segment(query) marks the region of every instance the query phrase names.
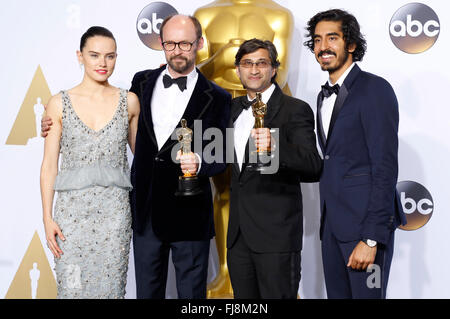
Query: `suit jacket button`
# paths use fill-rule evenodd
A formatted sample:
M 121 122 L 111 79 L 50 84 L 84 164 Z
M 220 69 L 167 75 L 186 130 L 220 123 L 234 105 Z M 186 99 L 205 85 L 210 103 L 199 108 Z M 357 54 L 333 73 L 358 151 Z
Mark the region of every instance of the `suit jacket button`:
M 155 161 L 158 162 L 160 160 L 159 157 L 155 157 Z
M 327 160 L 331 157 L 328 155 L 327 155 L 325 156 L 325 160 Z

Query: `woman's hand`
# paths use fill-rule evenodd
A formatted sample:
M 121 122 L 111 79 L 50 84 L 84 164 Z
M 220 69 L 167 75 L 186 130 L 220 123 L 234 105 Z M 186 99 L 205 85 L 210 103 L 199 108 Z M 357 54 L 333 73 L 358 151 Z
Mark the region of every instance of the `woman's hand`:
M 56 258 L 60 258 L 61 257 L 59 256 L 63 254 L 63 252 L 57 243 L 56 238 L 57 235 L 62 241 L 65 241 L 65 238 L 60 228 L 57 224 L 53 219 L 45 219 L 44 222 L 47 244 L 48 247 Z

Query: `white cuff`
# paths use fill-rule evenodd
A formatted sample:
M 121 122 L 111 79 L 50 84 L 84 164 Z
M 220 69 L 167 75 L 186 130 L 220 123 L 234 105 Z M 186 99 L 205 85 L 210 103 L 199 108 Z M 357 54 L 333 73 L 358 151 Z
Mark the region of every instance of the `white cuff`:
M 200 170 L 201 168 L 201 166 L 202 161 L 200 155 L 196 153 L 194 153 L 196 156 L 198 160 L 199 165 L 196 173 L 197 175 Z

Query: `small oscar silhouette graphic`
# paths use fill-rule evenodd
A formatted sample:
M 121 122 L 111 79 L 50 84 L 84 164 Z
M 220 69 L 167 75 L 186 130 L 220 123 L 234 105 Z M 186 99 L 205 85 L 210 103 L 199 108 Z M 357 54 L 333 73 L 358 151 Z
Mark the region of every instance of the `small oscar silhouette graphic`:
M 35 231 L 34 235 L 28 247 L 4 299 L 52 299 L 56 298 L 57 292 L 56 281 L 37 231 Z
M 37 267 L 38 264 L 35 262 L 34 264 L 33 262 L 33 267 L 30 271 L 29 274 L 31 282 L 31 299 L 36 299 L 37 293 L 38 283 L 40 276 L 40 272 L 38 268 Z
M 38 97 L 36 101 L 36 103 L 33 108 L 34 109 L 36 128 L 36 137 L 40 137 L 40 132 L 41 120 L 43 115 L 45 111 L 45 108 L 43 104 L 42 105 L 42 101 L 41 97 Z
M 9 135 L 6 141 L 6 145 L 27 145 L 30 139 L 40 135 L 40 118 L 42 115 L 44 109 L 43 104 L 47 103 L 51 96 L 51 93 L 40 66 L 38 66 L 30 86 L 23 101 Z M 39 115 L 39 123 L 37 118 Z

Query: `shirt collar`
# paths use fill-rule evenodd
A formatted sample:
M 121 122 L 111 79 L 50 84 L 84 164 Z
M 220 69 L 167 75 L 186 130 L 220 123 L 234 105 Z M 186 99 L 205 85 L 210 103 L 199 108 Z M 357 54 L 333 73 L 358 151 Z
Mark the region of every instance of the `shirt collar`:
M 275 86 L 272 82 L 271 86 L 261 93 L 261 99 L 264 104 L 266 105 L 275 89 Z M 247 98 L 250 102 L 251 100 L 251 99 L 247 94 Z
M 353 68 L 354 67 L 356 63 L 354 61 L 350 66 L 340 77 L 336 82 L 334 85 L 338 84 L 341 87 L 347 76 Z M 333 85 L 330 80 L 329 78 L 328 81 L 328 82 L 330 86 L 334 86 Z

